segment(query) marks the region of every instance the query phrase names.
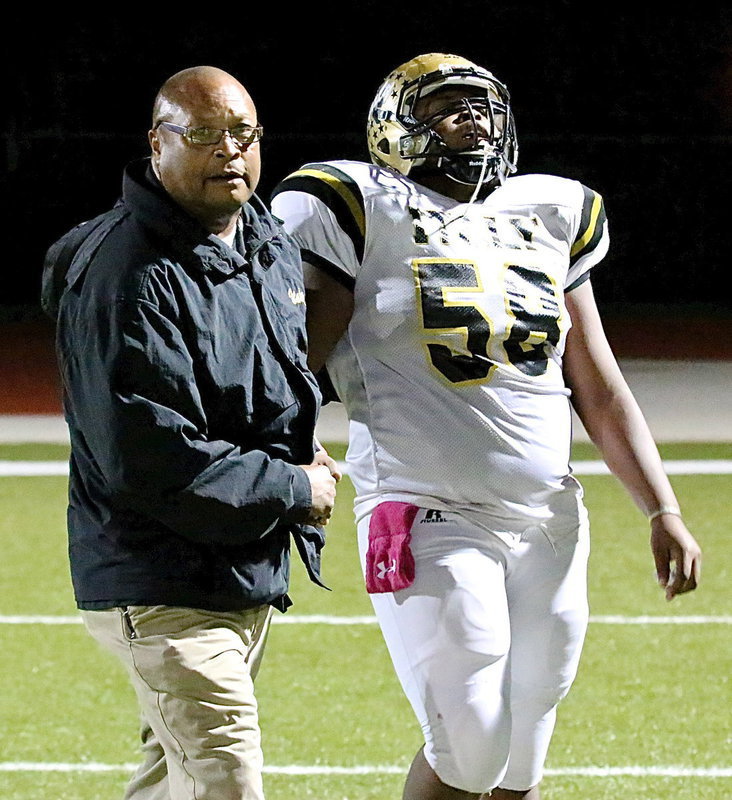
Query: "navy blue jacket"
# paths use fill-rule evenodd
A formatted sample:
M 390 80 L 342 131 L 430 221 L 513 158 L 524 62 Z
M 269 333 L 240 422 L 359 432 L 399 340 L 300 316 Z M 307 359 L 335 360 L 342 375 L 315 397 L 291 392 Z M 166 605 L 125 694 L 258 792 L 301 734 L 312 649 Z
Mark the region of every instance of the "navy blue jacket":
M 319 555 L 323 540 L 322 530 L 302 525 L 312 501 L 308 475 L 298 465 L 312 462 L 314 428 L 321 398 L 306 362 L 304 290 L 298 249 L 255 196 L 242 208 L 243 224 L 237 251 L 208 233 L 169 198 L 145 160 L 129 165 L 124 175 L 122 199 L 113 210 L 72 230 L 49 250 L 44 269 L 43 306 L 57 321 L 57 350 L 71 443 L 68 520 L 71 573 L 78 607 L 89 610 L 122 605 L 175 605 L 216 610 L 241 609 L 269 603 L 284 610 L 288 604 L 290 540 L 292 536 L 311 578 L 319 583 Z

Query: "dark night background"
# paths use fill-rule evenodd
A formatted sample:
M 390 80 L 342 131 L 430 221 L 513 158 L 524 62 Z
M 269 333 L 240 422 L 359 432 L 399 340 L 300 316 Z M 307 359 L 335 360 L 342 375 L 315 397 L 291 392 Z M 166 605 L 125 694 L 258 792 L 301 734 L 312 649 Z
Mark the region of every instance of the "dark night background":
M 581 180 L 604 195 L 611 228 L 611 252 L 593 277 L 601 309 L 614 313 L 621 309 L 661 306 L 680 317 L 690 310 L 708 317 L 732 317 L 732 285 L 729 247 L 732 132 L 732 13 L 721 5 L 700 3 L 676 12 L 638 6 L 635 10 L 566 2 L 534 3 L 451 2 L 417 4 L 364 2 L 352 5 L 319 3 L 296 7 L 294 16 L 281 5 L 193 7 L 174 18 L 171 7 L 151 7 L 144 17 L 111 19 L 75 16 L 57 20 L 15 20 L 5 28 L 6 94 L 1 105 L 3 150 L 0 167 L 4 263 L 0 319 L 37 314 L 41 267 L 45 249 L 71 226 L 107 209 L 116 201 L 123 164 L 146 153 L 150 110 L 157 88 L 172 72 L 197 64 L 214 64 L 236 75 L 250 90 L 265 128 L 261 196 L 265 197 L 280 178 L 306 161 L 345 157 L 367 159 L 364 130 L 366 111 L 381 80 L 393 67 L 424 51 L 457 52 L 493 70 L 512 91 L 520 145 L 519 172 L 549 172 Z

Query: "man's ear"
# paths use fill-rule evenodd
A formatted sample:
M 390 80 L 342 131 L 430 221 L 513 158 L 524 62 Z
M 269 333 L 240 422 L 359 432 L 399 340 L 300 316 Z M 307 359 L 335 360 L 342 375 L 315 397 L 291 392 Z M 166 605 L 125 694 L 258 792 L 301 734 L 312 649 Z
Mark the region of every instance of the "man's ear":
M 148 133 L 148 138 L 151 149 L 152 162 L 155 166 L 160 159 L 161 143 L 157 129 L 151 129 Z

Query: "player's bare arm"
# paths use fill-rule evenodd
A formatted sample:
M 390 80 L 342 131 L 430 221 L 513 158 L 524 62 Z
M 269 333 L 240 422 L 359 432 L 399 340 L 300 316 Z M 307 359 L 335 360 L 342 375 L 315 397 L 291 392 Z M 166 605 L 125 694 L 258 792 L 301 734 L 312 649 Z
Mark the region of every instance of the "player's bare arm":
M 306 290 L 308 346 L 308 366 L 316 373 L 325 363 L 330 353 L 347 328 L 353 313 L 354 302 L 351 290 L 317 267 L 305 261 L 303 267 Z
M 611 471 L 618 477 L 640 508 L 651 520 L 651 545 L 659 582 L 665 590 L 667 599 L 696 588 L 700 576 L 701 550 L 681 518 L 678 502 L 664 469 L 659 453 L 643 415 L 622 374 L 605 335 L 589 280 L 566 295 L 566 303 L 572 322 L 564 355 L 564 377 L 572 392 L 572 403 L 588 434 L 598 448 Z

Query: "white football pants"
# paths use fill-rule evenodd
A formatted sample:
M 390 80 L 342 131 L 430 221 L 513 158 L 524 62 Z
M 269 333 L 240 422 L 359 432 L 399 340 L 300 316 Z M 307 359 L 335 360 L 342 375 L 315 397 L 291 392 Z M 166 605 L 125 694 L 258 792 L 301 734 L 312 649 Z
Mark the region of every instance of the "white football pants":
M 412 547 L 417 575 L 412 586 L 399 592 L 370 595 L 397 676 L 422 728 L 427 761 L 444 784 L 479 794 L 499 786 L 521 792 L 539 783 L 555 721 L 556 706 L 567 693 L 576 673 L 588 618 L 586 578 L 590 531 L 585 517 L 581 525 L 559 533 L 535 526 L 526 529 L 514 548 L 454 512 L 419 510 L 412 527 Z M 358 523 L 359 547 L 363 564 L 368 541 L 369 514 Z

